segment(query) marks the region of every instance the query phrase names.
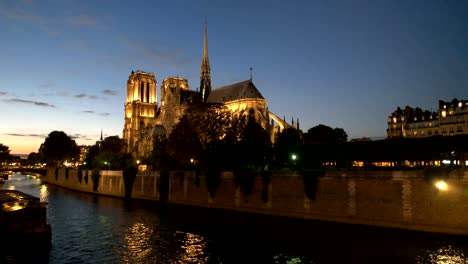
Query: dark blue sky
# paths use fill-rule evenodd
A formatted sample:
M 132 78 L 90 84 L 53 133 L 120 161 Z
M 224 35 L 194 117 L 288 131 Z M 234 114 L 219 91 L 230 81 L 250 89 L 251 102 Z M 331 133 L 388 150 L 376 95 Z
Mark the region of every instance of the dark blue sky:
M 303 131 L 319 124 L 344 128 L 351 137 L 385 137 L 387 116 L 399 106 L 409 105 L 435 111 L 438 100 L 468 99 L 468 2 L 459 0 L 381 1 L 188 1 L 123 1 L 35 0 L 13 1 L 0 1 L 0 90 L 2 121 L 0 125 L 0 142 L 11 147 L 13 153 L 27 153 L 37 150 L 45 135 L 54 130 L 61 130 L 75 137 L 80 144 L 92 144 L 99 138 L 101 127 L 106 135 L 120 135 L 123 128 L 123 107 L 126 90 L 125 86 L 130 71 L 138 69 L 155 73 L 159 86 L 165 77 L 176 76 L 187 78 L 193 91 L 199 86 L 199 69 L 201 61 L 204 19 L 208 19 L 209 52 L 213 86 L 218 87 L 249 78 L 249 66 L 254 68 L 253 79 L 257 87 L 268 101 L 269 110 L 290 121 L 292 117 L 299 118 Z

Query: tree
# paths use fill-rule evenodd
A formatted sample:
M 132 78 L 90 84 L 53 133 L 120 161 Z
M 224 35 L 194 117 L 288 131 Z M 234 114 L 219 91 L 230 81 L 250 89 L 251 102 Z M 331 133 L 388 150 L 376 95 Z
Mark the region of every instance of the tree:
M 127 166 L 128 158 L 124 154 L 125 143 L 123 139 L 122 139 L 117 136 L 111 136 L 104 139 L 99 146 L 97 155 L 95 156 L 95 160 L 94 165 L 99 168 L 110 169 L 123 169 Z
M 3 162 L 8 160 L 12 158 L 12 155 L 11 157 L 9 147 L 0 143 L 0 162 Z
M 316 126 L 311 128 L 310 128 L 307 132 L 305 136 L 305 143 L 307 144 L 328 143 L 332 142 L 333 133 L 333 129 L 331 127 L 320 124 Z
M 336 128 L 332 129 L 331 127 L 320 124 L 310 129 L 304 136 L 304 140 L 306 144 L 319 144 L 340 143 L 347 142 L 348 137 L 346 132 L 341 128 Z
M 41 156 L 40 154 L 35 152 L 31 152 L 28 156 L 27 160 L 29 165 L 34 165 L 38 163 L 41 163 Z
M 46 161 L 48 165 L 52 165 L 59 166 L 63 161 L 68 160 L 72 161 L 77 157 L 79 153 L 79 149 L 75 141 L 70 138 L 67 134 L 61 131 L 52 131 L 47 137 L 41 147 L 40 151 Z
M 348 141 L 348 136 L 344 129 L 340 128 L 334 128 L 332 132 L 332 137 L 333 143 L 344 143 Z
M 231 126 L 232 116 L 230 111 L 226 106 L 219 104 L 210 104 L 202 103 L 189 106 L 184 115 L 169 136 L 168 147 L 169 156 L 183 164 L 189 164 L 192 158 L 203 164 L 206 160 L 205 153 L 206 155 L 210 144 L 223 140 L 230 130 Z

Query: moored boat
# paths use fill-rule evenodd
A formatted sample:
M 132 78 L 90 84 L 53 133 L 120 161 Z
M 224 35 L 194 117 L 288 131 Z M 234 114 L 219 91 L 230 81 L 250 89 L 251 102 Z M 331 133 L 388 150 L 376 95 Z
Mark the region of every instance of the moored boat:
M 46 215 L 46 203 L 40 202 L 40 198 L 15 190 L 0 190 L 0 246 L 14 249 L 20 245 L 45 246 L 50 247 L 51 234 L 51 230 L 50 226 L 47 222 Z

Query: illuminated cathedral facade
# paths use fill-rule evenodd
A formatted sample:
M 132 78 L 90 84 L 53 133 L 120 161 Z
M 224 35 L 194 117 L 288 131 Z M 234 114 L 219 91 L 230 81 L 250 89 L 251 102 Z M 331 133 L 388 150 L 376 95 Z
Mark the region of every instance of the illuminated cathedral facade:
M 126 143 L 127 151 L 137 157 L 147 157 L 152 151 L 153 143 L 156 138 L 168 137 L 190 104 L 197 102 L 222 103 L 237 116 L 247 115 L 254 116 L 257 122 L 270 133 L 272 143 L 277 133 L 281 132 L 284 128 L 291 127 L 299 128 L 298 123 L 290 125 L 268 110 L 267 101 L 258 90 L 251 79 L 215 89 L 211 89 L 211 78 L 208 51 L 207 29 L 205 26 L 202 61 L 200 71 L 200 91 L 191 91 L 187 79 L 176 77 L 169 77 L 163 80 L 160 89 L 160 106 L 157 100 L 157 82 L 155 74 L 141 71 L 132 71 L 127 82 L 127 96 L 125 106 L 125 119 L 123 133 L 123 138 Z

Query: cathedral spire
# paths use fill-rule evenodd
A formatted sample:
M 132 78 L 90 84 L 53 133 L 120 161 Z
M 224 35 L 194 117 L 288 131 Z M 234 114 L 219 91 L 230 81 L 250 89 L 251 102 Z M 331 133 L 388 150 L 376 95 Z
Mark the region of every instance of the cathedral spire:
M 200 83 L 200 89 L 201 95 L 203 102 L 206 102 L 210 92 L 211 92 L 211 86 L 210 67 L 208 55 L 208 50 L 207 29 L 207 22 L 205 21 L 204 37 L 203 54 L 201 67 L 200 72 L 201 70 Z

